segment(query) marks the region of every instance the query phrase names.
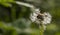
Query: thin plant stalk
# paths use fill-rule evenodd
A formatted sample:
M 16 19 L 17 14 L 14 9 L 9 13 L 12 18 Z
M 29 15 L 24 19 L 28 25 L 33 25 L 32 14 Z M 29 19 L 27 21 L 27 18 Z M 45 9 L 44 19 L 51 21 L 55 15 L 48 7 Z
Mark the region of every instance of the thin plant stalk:
M 39 26 L 40 31 L 40 35 L 44 35 L 44 24 L 42 22 L 40 26 L 39 24 L 40 28 Z

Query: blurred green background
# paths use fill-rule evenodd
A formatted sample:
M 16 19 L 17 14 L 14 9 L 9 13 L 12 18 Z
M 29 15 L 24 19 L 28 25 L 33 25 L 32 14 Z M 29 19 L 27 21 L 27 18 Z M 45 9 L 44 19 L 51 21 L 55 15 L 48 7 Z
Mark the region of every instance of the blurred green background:
M 49 12 L 52 16 L 52 20 L 51 24 L 47 25 L 47 29 L 45 30 L 44 35 L 60 35 L 60 0 L 0 0 L 0 35 L 41 35 L 39 34 L 40 32 L 38 25 L 36 23 L 32 23 L 29 19 L 29 16 L 31 12 L 30 8 L 24 6 L 20 6 L 15 3 L 15 1 L 19 1 L 31 4 L 37 7 L 38 8 L 40 8 L 42 12 L 44 11 L 45 12 Z

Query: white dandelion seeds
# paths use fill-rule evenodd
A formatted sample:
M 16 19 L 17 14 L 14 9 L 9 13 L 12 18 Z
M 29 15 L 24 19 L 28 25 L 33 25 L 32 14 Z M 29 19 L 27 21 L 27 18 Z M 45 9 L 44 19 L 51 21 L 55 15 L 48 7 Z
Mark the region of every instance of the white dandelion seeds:
M 34 12 L 30 15 L 30 18 L 32 22 L 35 22 L 37 23 L 40 24 L 40 21 L 42 21 L 43 24 L 49 24 L 51 22 L 51 18 L 52 18 L 51 15 L 48 12 L 45 12 L 42 15 L 39 10 L 38 10 Z M 36 17 L 40 14 L 42 16 L 42 18 L 39 17 L 39 18 Z M 43 20 L 40 20 L 40 19 L 43 19 Z M 40 19 L 39 18 L 40 18 Z
M 45 13 L 41 14 L 38 8 L 38 11 L 36 8 L 35 12 L 33 12 L 30 16 L 31 21 L 36 23 L 39 24 L 39 28 L 40 28 L 40 24 L 43 23 L 44 27 L 44 30 L 46 30 L 46 24 L 49 24 L 51 22 L 52 16 L 47 12 L 43 12 Z M 37 18 L 37 16 L 38 16 L 38 17 Z
M 32 14 L 31 12 L 30 18 L 32 22 L 36 22 L 34 21 L 39 22 L 37 18 L 37 17 L 40 12 L 40 10 L 39 9 L 35 9 L 35 10 Z
M 45 24 L 49 24 L 51 22 L 52 16 L 49 14 L 51 13 L 45 12 L 43 14 L 44 21 L 43 19 L 42 23 Z

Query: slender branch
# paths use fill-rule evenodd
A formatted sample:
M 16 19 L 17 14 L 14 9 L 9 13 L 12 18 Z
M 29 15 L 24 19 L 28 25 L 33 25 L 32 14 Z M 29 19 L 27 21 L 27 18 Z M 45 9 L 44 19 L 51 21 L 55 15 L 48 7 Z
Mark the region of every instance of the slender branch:
M 36 8 L 34 5 L 22 2 L 18 1 L 14 1 L 16 2 L 16 4 L 28 7 L 32 10 L 30 11 L 34 11 L 33 12 L 37 9 Z
M 15 2 L 19 5 L 25 6 L 31 8 L 35 8 L 35 6 L 30 4 L 18 1 Z

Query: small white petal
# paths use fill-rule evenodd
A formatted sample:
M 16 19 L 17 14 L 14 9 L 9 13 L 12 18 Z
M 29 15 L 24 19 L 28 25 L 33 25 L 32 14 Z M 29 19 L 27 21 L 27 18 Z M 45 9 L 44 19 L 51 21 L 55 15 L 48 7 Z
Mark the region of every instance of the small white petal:
M 36 19 L 36 17 L 31 15 L 30 18 L 33 23 Z
M 33 12 L 33 16 L 37 17 L 36 16 L 39 14 L 34 13 Z
M 35 9 L 35 13 L 38 14 L 40 13 L 40 10 L 39 9 Z

